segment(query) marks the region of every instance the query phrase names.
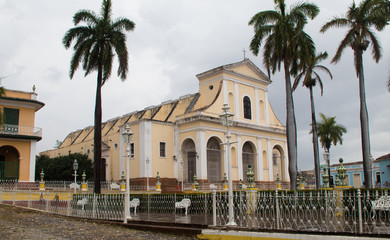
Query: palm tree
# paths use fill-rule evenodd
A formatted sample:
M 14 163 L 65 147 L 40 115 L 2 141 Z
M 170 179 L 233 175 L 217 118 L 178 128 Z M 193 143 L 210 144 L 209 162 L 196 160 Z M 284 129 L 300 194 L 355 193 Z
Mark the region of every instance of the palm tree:
M 364 171 L 365 187 L 370 188 L 372 187 L 372 181 L 370 167 L 370 144 L 368 116 L 366 101 L 365 84 L 363 69 L 363 54 L 371 43 L 372 48 L 371 52 L 374 60 L 378 62 L 382 55 L 382 49 L 379 41 L 375 35 L 372 28 L 374 28 L 379 31 L 383 30 L 387 23 L 388 17 L 381 13 L 384 11 L 379 11 L 378 4 L 382 4 L 384 1 L 372 0 L 363 0 L 357 7 L 354 1 L 352 5 L 351 5 L 345 17 L 336 17 L 334 18 L 323 26 L 320 31 L 323 33 L 332 27 L 347 27 L 348 29 L 347 34 L 341 42 L 334 57 L 333 56 L 332 63 L 337 63 L 340 59 L 344 49 L 348 47 L 352 48 L 354 52 L 354 63 L 357 75 L 359 79 L 360 113 L 361 133 L 363 164 Z
M 119 63 L 118 71 L 118 75 L 124 82 L 128 71 L 128 54 L 126 46 L 126 36 L 122 31 L 132 31 L 135 27 L 135 23 L 126 18 L 119 18 L 113 21 L 112 18 L 111 0 L 103 0 L 100 15 L 95 14 L 93 11 L 85 10 L 80 10 L 74 15 L 73 20 L 75 27 L 68 30 L 63 39 L 63 43 L 66 49 L 70 47 L 73 41 L 75 41 L 73 48 L 75 52 L 72 58 L 70 68 L 70 78 L 73 78 L 75 72 L 78 68 L 81 61 L 83 64 L 83 69 L 85 72 L 85 76 L 96 70 L 97 72 L 97 82 L 95 112 L 94 133 L 94 183 L 95 181 L 94 193 L 100 193 L 101 188 L 100 184 L 101 178 L 101 124 L 102 120 L 101 97 L 101 88 L 110 77 L 111 73 L 114 55 L 117 55 Z M 76 26 L 81 22 L 85 22 L 84 26 Z
M 263 11 L 254 15 L 249 22 L 249 25 L 253 25 L 255 34 L 250 43 L 250 48 L 254 55 L 258 55 L 263 40 L 265 40 L 263 54 L 263 63 L 266 67 L 269 74 L 271 70 L 274 75 L 276 70 L 280 71 L 282 61 L 284 66 L 286 97 L 286 121 L 287 143 L 289 163 L 290 187 L 292 190 L 296 190 L 297 166 L 297 143 L 296 122 L 295 118 L 294 107 L 290 77 L 298 72 L 299 61 L 305 62 L 305 58 L 315 54 L 314 44 L 310 36 L 306 34 L 303 30 L 308 18 L 312 19 L 319 14 L 319 9 L 316 5 L 304 2 L 296 4 L 287 12 L 286 7 L 285 0 L 274 0 L 276 6 L 276 10 Z
M 317 132 L 320 139 L 321 144 L 325 151 L 329 153 L 330 148 L 332 144 L 335 146 L 339 143 L 342 144 L 343 139 L 342 138 L 343 134 L 347 132 L 346 128 L 343 125 L 339 124 L 335 121 L 335 117 L 329 117 L 325 116 L 322 112 L 321 114 L 320 112 L 321 122 L 317 122 Z M 330 158 L 328 158 L 328 175 L 330 178 Z
M 310 101 L 311 105 L 312 129 L 311 128 L 313 146 L 314 160 L 315 171 L 316 181 L 316 188 L 319 189 L 321 185 L 320 172 L 319 150 L 318 145 L 317 127 L 316 124 L 315 109 L 313 93 L 313 88 L 318 82 L 321 89 L 321 97 L 323 92 L 323 85 L 320 77 L 316 70 L 317 69 L 325 71 L 330 77 L 332 80 L 332 75 L 329 69 L 322 65 L 319 65 L 319 62 L 327 58 L 328 55 L 326 51 L 325 53 L 320 53 L 313 58 L 308 61 L 301 72 L 296 76 L 293 86 L 293 92 L 296 89 L 302 78 L 303 78 L 302 85 L 306 87 L 310 90 Z

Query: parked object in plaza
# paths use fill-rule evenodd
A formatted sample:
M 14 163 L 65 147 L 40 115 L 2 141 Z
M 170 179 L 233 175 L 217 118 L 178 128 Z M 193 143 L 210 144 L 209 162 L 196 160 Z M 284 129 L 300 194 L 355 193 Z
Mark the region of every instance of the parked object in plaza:
M 120 189 L 120 185 L 118 185 L 118 184 L 114 182 L 110 184 L 110 189 L 113 190 L 119 190 Z
M 141 201 L 137 198 L 133 198 L 130 202 L 130 208 L 134 208 L 134 214 L 136 214 L 137 208 L 138 206 L 139 208 L 140 202 Z
M 379 210 L 390 211 L 390 196 L 383 196 L 379 198 L 379 199 L 371 201 L 372 205 L 372 210 Z
M 80 190 L 80 185 L 76 183 L 72 183 L 69 185 L 70 189 L 74 189 L 76 192 L 76 190 Z
M 85 211 L 85 205 L 86 205 L 88 201 L 87 198 L 83 198 L 82 200 L 78 200 L 77 202 L 77 206 L 81 206 L 83 211 L 84 209 Z
M 175 209 L 185 209 L 185 215 L 187 215 L 188 211 L 188 206 L 189 208 L 191 204 L 191 200 L 187 198 L 182 199 L 180 202 L 176 202 L 175 205 Z

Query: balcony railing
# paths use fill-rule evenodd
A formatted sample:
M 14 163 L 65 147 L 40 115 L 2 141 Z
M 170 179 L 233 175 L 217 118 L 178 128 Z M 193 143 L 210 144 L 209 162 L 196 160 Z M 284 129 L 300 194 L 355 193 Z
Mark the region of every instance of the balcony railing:
M 27 136 L 42 137 L 42 129 L 37 127 L 30 127 L 17 125 L 3 124 L 1 128 L 0 129 L 0 134 L 7 134 L 14 135 Z

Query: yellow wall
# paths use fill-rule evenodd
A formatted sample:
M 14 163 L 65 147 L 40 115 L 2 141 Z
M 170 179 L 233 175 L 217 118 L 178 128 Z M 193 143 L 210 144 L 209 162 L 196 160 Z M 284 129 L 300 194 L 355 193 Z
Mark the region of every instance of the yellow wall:
M 7 139 L 0 139 L 0 145 L 1 147 L 6 146 L 10 146 L 15 148 L 19 154 L 19 160 L 20 158 L 19 167 L 19 181 L 29 181 L 30 161 L 31 150 L 30 141 L 22 141 Z
M 152 164 L 152 173 L 155 177 L 157 170 L 161 177 L 172 177 L 174 174 L 174 161 L 173 157 L 174 153 L 174 145 L 173 147 L 174 139 L 174 135 L 173 126 L 164 124 L 154 123 L 152 125 L 153 138 L 152 139 L 152 153 L 153 157 Z M 166 157 L 160 157 L 160 142 L 166 142 Z

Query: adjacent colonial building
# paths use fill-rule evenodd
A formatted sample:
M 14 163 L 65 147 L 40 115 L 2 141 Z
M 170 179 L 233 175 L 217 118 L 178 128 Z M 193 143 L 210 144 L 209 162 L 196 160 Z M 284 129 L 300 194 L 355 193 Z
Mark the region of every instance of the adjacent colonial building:
M 390 187 L 390 154 L 387 154 L 372 160 L 371 173 L 372 171 L 372 181 L 374 185 L 373 187 Z M 355 188 L 359 188 L 363 186 L 364 180 L 364 176 L 363 161 L 359 161 L 355 162 L 342 163 L 346 169 L 346 177 L 344 181 L 347 185 L 352 186 Z M 331 172 L 331 182 L 338 176 L 337 169 L 340 165 L 339 163 L 337 164 L 332 164 L 330 168 Z
M 252 164 L 256 182 L 261 183 L 275 182 L 277 174 L 282 181 L 288 182 L 286 133 L 285 128 L 274 114 L 269 100 L 267 87 L 272 82 L 249 58 L 239 62 L 218 67 L 200 74 L 196 76 L 199 82 L 199 92 L 183 96 L 178 99 L 168 101 L 106 121 L 102 125 L 102 141 L 103 175 L 106 180 L 119 180 L 126 167 L 126 145 L 121 136 L 126 126 L 129 126 L 133 134 L 130 146 L 130 178 L 137 178 L 155 177 L 158 171 L 161 178 L 174 178 L 180 181 L 191 183 L 195 174 L 199 182 L 213 183 L 222 181 L 224 176 L 228 169 L 225 140 L 226 129 L 221 123 L 220 115 L 224 104 L 228 104 L 234 116 L 234 125 L 230 128 L 233 144 L 231 145 L 232 167 L 233 181 L 245 180 L 248 166 Z M 93 143 L 94 129 L 92 125 L 83 129 L 72 132 L 66 137 L 58 149 L 51 150 L 41 153 L 53 157 L 77 152 L 87 154 L 93 159 Z
M 3 114 L 3 122 L 0 129 L 0 180 L 17 180 L 21 182 L 35 182 L 35 173 L 36 144 L 42 137 L 42 133 L 41 128 L 35 127 L 35 113 L 45 105 L 43 103 L 37 100 L 37 95 L 35 92 L 35 87 L 33 92 L 24 92 L 5 89 L 5 96 L 0 98 L 0 108 Z

